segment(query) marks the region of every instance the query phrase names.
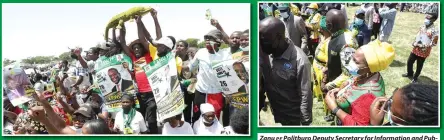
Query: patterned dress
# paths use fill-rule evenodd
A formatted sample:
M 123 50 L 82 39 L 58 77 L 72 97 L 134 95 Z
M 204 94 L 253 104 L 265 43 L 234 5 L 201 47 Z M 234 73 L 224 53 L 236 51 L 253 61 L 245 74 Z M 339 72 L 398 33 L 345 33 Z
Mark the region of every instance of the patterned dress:
M 366 83 L 362 84 L 358 84 L 355 79 L 348 80 L 348 84 L 338 92 L 338 97 L 336 101 L 339 107 L 343 110 L 349 114 L 342 120 L 341 119 L 339 124 L 346 125 L 370 125 L 370 107 L 373 101 L 378 97 L 385 96 L 385 88 L 384 81 L 382 77 L 379 73 L 374 74 Z

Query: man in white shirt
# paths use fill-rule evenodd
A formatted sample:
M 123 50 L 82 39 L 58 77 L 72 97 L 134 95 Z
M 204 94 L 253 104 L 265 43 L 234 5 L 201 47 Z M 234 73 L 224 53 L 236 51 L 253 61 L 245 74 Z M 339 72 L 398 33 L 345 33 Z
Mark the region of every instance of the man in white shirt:
M 201 114 L 199 110 L 200 104 L 205 103 L 209 103 L 214 106 L 215 110 L 216 117 L 220 118 L 220 113 L 224 105 L 222 91 L 220 85 L 218 81 L 215 73 L 212 68 L 212 64 L 223 61 L 231 59 L 231 54 L 228 49 L 224 50 L 219 48 L 223 43 L 223 35 L 221 31 L 217 30 L 213 30 L 204 36 L 206 44 L 206 49 L 200 49 L 196 54 L 194 58 L 190 61 L 189 65 L 189 69 L 193 72 L 198 69 L 196 88 L 194 103 L 193 123 L 199 118 Z M 185 66 L 184 69 L 188 69 Z

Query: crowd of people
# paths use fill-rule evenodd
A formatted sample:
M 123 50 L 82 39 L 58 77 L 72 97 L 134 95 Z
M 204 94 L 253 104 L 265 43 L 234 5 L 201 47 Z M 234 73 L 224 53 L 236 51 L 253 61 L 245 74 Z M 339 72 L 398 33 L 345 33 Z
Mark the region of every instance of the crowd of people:
M 424 63 L 433 47 L 437 45 L 439 35 L 439 31 L 434 25 L 439 13 L 437 9 L 438 3 L 428 4 L 408 4 L 416 7 L 423 5 L 424 22 L 417 32 L 416 40 L 412 40 L 412 50 L 407 63 L 407 73 L 401 75 L 412 79 L 411 83 L 394 91 L 392 96 L 387 97 L 386 85 L 380 72 L 388 68 L 396 56 L 395 50 L 390 40 L 398 10 L 397 3 L 363 3 L 356 11 L 353 17 L 347 17 L 348 4 L 334 3 L 260 3 L 259 26 L 260 75 L 259 112 L 266 106 L 264 99 L 268 98 L 275 122 L 284 125 L 311 125 L 313 120 L 313 100 L 316 99 L 324 103 L 325 121 L 338 125 L 358 125 L 362 126 L 377 125 L 438 125 L 439 116 L 438 87 L 417 82 Z M 413 64 L 417 60 L 416 72 L 413 72 Z M 388 122 L 384 121 L 385 115 Z
M 124 25 L 119 29 L 112 29 L 112 37 L 101 45 L 85 51 L 86 55 L 82 54 L 82 48 L 70 49 L 71 56 L 75 61 L 70 64 L 66 59 L 52 68 L 49 74 L 37 71 L 34 75 L 13 89 L 8 86 L 3 87 L 4 134 L 20 135 L 27 134 L 149 134 L 176 135 L 216 135 L 220 134 L 235 135 L 249 134 L 249 123 L 248 90 L 243 94 L 248 100 L 240 108 L 238 104 L 232 104 L 235 99 L 234 94 L 224 94 L 212 67 L 213 63 L 231 60 L 241 63 L 249 61 L 249 30 L 237 31 L 228 36 L 216 19 L 212 19 L 208 22 L 216 28 L 203 35 L 205 42 L 205 48 L 197 48 L 197 46 L 191 46 L 184 40 L 177 41 L 173 36 L 163 36 L 157 15 L 157 11 L 153 9 L 151 13 L 156 31 L 155 39 L 149 32 L 142 21 L 142 16 L 137 16 L 135 20 L 137 24 L 138 39 L 128 43 L 125 39 L 126 31 Z M 170 117 L 165 119 L 159 120 L 154 90 L 143 67 L 156 60 L 161 59 L 170 53 L 174 54 L 181 93 L 184 97 L 186 108 Z M 131 79 L 124 79 L 123 71 L 111 68 L 107 72 L 108 77 L 102 77 L 97 73 L 101 66 L 96 61 L 122 54 L 131 58 L 132 65 L 122 61 L 123 68 L 127 70 L 130 75 Z M 104 88 L 96 84 L 102 79 L 111 79 L 112 92 L 122 92 L 117 102 L 120 108 L 110 111 L 114 106 L 107 106 L 104 94 Z M 19 105 L 12 105 L 13 97 L 8 94 L 17 89 L 30 86 L 34 87 L 35 93 L 30 93 L 32 100 Z M 248 70 L 239 71 L 235 66 L 236 74 L 246 85 L 245 89 L 249 89 Z M 131 87 L 136 87 L 136 97 L 124 92 Z M 228 44 L 229 48 L 220 48 L 224 43 Z M 11 71 L 11 83 L 14 75 Z M 119 37 L 115 32 L 119 31 Z M 14 68 L 3 68 L 9 70 Z

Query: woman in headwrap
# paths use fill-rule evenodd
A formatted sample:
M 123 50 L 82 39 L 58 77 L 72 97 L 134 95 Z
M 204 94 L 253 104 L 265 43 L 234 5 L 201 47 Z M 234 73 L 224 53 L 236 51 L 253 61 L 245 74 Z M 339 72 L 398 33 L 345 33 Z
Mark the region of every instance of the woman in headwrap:
M 215 115 L 215 111 L 214 106 L 208 103 L 204 103 L 200 105 L 201 117 L 195 122 L 193 127 L 194 131 L 195 134 L 200 135 L 205 135 L 220 134 L 220 132 L 224 129 L 222 125 L 219 122 L 216 116 Z
M 353 77 L 343 84 L 341 88 L 336 88 L 328 92 L 326 96 L 326 103 L 333 114 L 337 116 L 338 120 L 338 125 L 370 125 L 370 106 L 377 97 L 383 97 L 385 94 L 385 87 L 383 79 L 379 72 L 387 68 L 393 60 L 395 55 L 392 45 L 375 40 L 375 41 L 363 46 L 356 51 L 349 63 L 346 67 L 352 76 Z
M 433 125 L 437 126 L 439 123 L 439 95 L 438 86 L 421 84 L 412 83 L 394 91 L 392 97 L 388 98 L 382 97 L 376 98 L 372 104 L 370 112 L 371 120 L 371 125 L 375 125 L 375 126 L 383 124 L 384 116 L 386 116 L 388 121 L 387 125 L 401 126 L 404 125 L 417 125 L 415 126 Z
M 314 82 L 313 90 L 315 97 L 319 99 L 317 100 L 323 102 L 324 98 L 324 96 L 323 98 L 324 93 L 321 89 L 321 84 L 323 77 L 323 70 L 324 68 L 325 70 L 328 57 L 328 52 L 327 52 L 331 34 L 328 31 L 326 24 L 326 14 L 330 9 L 334 9 L 333 5 L 328 3 L 323 5 L 323 7 L 319 10 L 321 15 L 322 15 L 320 23 L 321 34 L 322 34 L 320 43 L 316 49 L 313 64 L 313 84 Z M 327 107 L 324 102 L 324 110 L 327 114 L 326 120 L 333 120 L 327 118 L 329 114 L 328 111 Z
M 162 131 L 162 135 L 180 134 L 187 135 L 193 135 L 194 133 L 192 128 L 190 124 L 187 122 L 181 120 L 182 118 L 182 113 L 181 113 L 177 115 L 169 118 L 165 120 L 166 122 L 163 127 Z

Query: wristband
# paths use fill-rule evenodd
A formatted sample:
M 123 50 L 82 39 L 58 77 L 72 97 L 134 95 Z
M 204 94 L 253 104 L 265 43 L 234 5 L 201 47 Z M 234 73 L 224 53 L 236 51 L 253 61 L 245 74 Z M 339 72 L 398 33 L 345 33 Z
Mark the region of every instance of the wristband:
M 337 107 L 336 108 L 332 110 L 331 114 L 336 115 L 337 113 L 340 109 L 341 108 Z

